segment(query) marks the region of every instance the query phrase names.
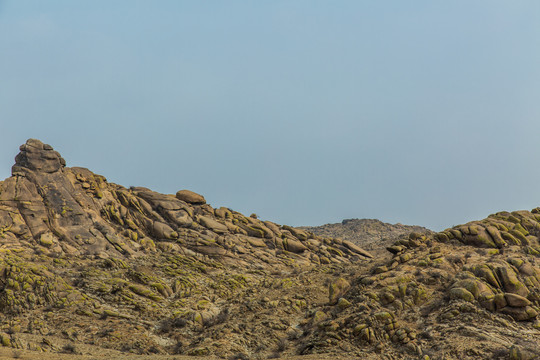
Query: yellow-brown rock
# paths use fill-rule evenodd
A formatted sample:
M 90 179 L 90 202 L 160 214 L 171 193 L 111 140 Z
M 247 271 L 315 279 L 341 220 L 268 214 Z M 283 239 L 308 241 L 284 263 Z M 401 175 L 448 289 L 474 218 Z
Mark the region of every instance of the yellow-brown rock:
M 176 198 L 183 201 L 187 202 L 187 203 L 200 205 L 201 204 L 205 204 L 206 202 L 205 198 L 201 195 L 189 190 L 179 190 L 176 194 Z

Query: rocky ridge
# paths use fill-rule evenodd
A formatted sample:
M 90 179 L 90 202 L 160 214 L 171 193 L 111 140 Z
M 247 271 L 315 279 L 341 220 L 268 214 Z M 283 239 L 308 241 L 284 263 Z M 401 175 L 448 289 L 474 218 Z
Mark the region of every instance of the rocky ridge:
M 177 354 L 234 359 L 260 359 L 318 354 L 339 358 L 390 359 L 535 359 L 540 357 L 540 210 L 504 212 L 438 233 L 413 232 L 393 240 L 385 249 L 389 256 L 375 257 L 350 241 L 316 235 L 309 231 L 248 217 L 227 208 L 213 209 L 200 194 L 181 190 L 175 195 L 160 194 L 141 187 L 123 188 L 84 168 L 67 168 L 60 155 L 49 146 L 31 138 L 21 149 L 12 170 L 13 176 L 0 183 L 0 343 L 6 347 L 44 352 L 95 353 L 97 348 L 127 354 Z
M 423 233 L 431 233 L 430 230 L 420 226 L 414 226 L 399 224 L 389 224 L 376 219 L 346 219 L 339 223 L 327 224 L 319 226 L 305 226 L 300 228 L 314 233 L 320 236 L 339 238 L 350 241 L 378 256 L 384 256 L 386 251 L 385 248 L 401 236 L 406 236 L 412 232 Z
M 80 167 L 67 168 L 64 159 L 51 146 L 30 138 L 19 150 L 11 177 L 0 183 L 0 309 L 3 314 L 4 334 L 0 336 L 5 345 L 41 350 L 59 350 L 52 343 L 23 340 L 27 334 L 53 335 L 62 332 L 77 342 L 100 343 L 107 347 L 123 346 L 136 352 L 176 352 L 202 355 L 219 352 L 227 354 L 238 348 L 245 352 L 251 348 L 244 343 L 251 336 L 243 334 L 241 344 L 229 340 L 226 344 L 193 342 L 162 335 L 164 330 L 157 330 L 156 336 L 151 329 L 171 329 L 187 327 L 198 331 L 229 316 L 230 302 L 255 286 L 280 287 L 293 286 L 299 280 L 288 277 L 269 276 L 270 272 L 279 274 L 326 264 L 341 264 L 366 260 L 373 256 L 350 242 L 321 237 L 299 229 L 245 216 L 228 208 L 213 209 L 201 195 L 183 189 L 174 195 L 161 194 L 142 187 L 125 188 L 108 182 L 104 177 Z M 102 334 L 103 326 L 95 327 L 95 320 L 114 323 L 107 334 Z M 292 306 L 302 306 L 306 302 L 299 299 L 290 302 Z M 7 335 L 17 333 L 23 329 L 23 335 Z M 66 323 L 78 323 L 76 328 Z

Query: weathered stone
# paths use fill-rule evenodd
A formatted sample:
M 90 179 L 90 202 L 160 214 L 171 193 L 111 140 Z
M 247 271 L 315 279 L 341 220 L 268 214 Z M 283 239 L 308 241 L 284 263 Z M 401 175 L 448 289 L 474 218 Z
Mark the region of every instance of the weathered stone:
M 510 293 L 506 293 L 504 294 L 507 304 L 512 307 L 522 307 L 530 305 L 531 303 L 528 299 L 522 296 L 515 294 Z
M 459 288 L 454 288 L 450 289 L 449 294 L 451 299 L 457 299 L 466 301 L 470 302 L 474 301 L 474 295 L 466 289 L 457 287 Z
M 520 346 L 514 345 L 510 348 L 509 353 L 509 359 L 512 360 L 531 360 L 534 358 L 530 357 Z
M 266 247 L 266 243 L 262 240 L 257 238 L 249 237 L 247 237 L 247 242 L 248 240 L 249 244 L 255 247 Z
M 284 245 L 285 249 L 291 252 L 296 253 L 301 253 L 309 249 L 303 244 L 299 241 L 288 238 L 284 240 Z
M 523 263 L 519 268 L 519 272 L 524 275 L 529 276 L 534 276 L 539 272 L 529 263 Z M 540 276 L 538 276 L 539 277 L 540 279 Z
M 176 193 L 176 198 L 185 202 L 193 204 L 205 204 L 206 202 L 205 198 L 201 195 L 189 190 L 181 190 Z
M 248 236 L 260 238 L 264 238 L 265 236 L 265 232 L 261 229 L 255 226 L 242 223 L 238 223 L 238 225 Z
M 348 291 L 350 287 L 350 283 L 346 280 L 344 278 L 340 278 L 335 281 L 329 285 L 329 303 L 332 305 L 336 304 L 339 298 L 343 297 L 344 294 Z
M 180 210 L 174 211 L 171 210 L 166 212 L 168 219 L 170 220 L 175 224 L 181 227 L 191 227 L 193 223 L 193 219 L 190 217 L 189 213 L 184 210 Z
M 324 312 L 322 311 L 318 311 L 314 313 L 313 320 L 312 319 L 313 324 L 318 324 L 328 319 L 328 315 Z
M 463 236 L 462 232 L 460 230 L 456 229 L 451 229 L 449 230 L 455 239 L 462 240 Z
M 507 292 L 517 294 L 526 297 L 529 293 L 529 291 L 525 285 L 519 281 L 515 272 L 509 267 L 497 267 L 497 273 L 502 285 Z
M 406 247 L 401 245 L 394 245 L 392 246 L 386 248 L 386 249 L 393 254 L 398 254 L 402 252 L 406 249 Z
M 337 304 L 338 308 L 342 310 L 343 310 L 351 306 L 351 304 L 347 299 L 343 298 L 339 298 Z
M 492 291 L 486 284 L 481 281 L 474 279 L 463 279 L 465 280 L 458 281 L 455 285 L 455 287 L 460 287 L 464 288 L 470 292 L 475 298 L 479 298 L 481 294 L 484 297 L 493 295 Z
M 206 244 L 208 245 L 200 246 L 195 246 L 191 247 L 197 252 L 211 257 L 218 257 L 223 256 L 227 254 L 227 250 L 217 245 L 211 244 Z M 245 254 L 249 252 L 244 249 Z
M 466 243 L 469 243 L 476 246 L 481 247 L 491 248 L 495 248 L 499 247 L 497 245 L 487 231 L 483 228 L 478 227 L 478 234 L 476 235 L 472 235 L 470 236 L 468 235 L 464 237 Z
M 52 247 L 53 244 L 55 239 L 54 235 L 51 233 L 46 233 L 42 234 L 39 241 L 40 245 L 47 247 Z
M 494 295 L 493 301 L 496 310 L 499 310 L 507 306 L 507 303 L 505 294 L 500 294 L 500 293 Z
M 280 345 L 282 355 L 332 353 L 351 358 L 376 352 L 397 358 L 422 358 L 421 344 L 434 354 L 490 358 L 494 351 L 518 340 L 522 351 L 536 347 L 534 332 L 539 328 L 538 315 L 540 273 L 534 251 L 539 248 L 540 218 L 525 212 L 502 214 L 444 231 L 443 244 L 432 234 L 403 234 L 400 238 L 384 239 L 374 230 L 375 241 L 365 242 L 376 259 L 367 263 L 359 243 L 331 238 L 329 233 L 320 236 L 248 217 L 226 208 L 214 209 L 208 204 L 197 204 L 139 187 L 123 188 L 83 168 L 63 168 L 53 172 L 19 167 L 20 174 L 0 183 L 0 310 L 6 319 L 1 323 L 11 346 L 32 349 L 46 346 L 48 351 L 60 351 L 63 345 L 45 345 L 59 336 L 121 351 L 157 353 L 178 352 L 224 358 L 248 356 L 275 357 L 276 340 L 286 337 L 288 342 Z M 29 161 L 46 162 L 60 157 L 48 146 L 31 141 L 22 148 Z M 321 302 L 321 287 L 330 276 L 337 278 L 328 287 L 328 303 Z M 475 239 L 483 236 L 501 249 L 472 249 L 469 245 L 488 248 L 490 244 Z M 531 324 L 512 325 L 505 314 Z M 33 152 L 49 152 L 41 157 L 31 157 Z M 394 257 L 383 251 L 389 246 Z M 505 326 L 513 331 L 498 331 Z
M 154 221 L 153 226 L 153 231 L 154 235 L 158 238 L 165 239 L 174 239 L 178 238 L 178 233 L 175 231 L 168 225 L 164 223 L 158 221 Z
M 224 207 L 219 207 L 221 208 L 215 209 L 215 216 L 220 218 L 223 219 L 230 219 L 232 218 L 232 214 L 229 209 L 228 209 Z
M 507 244 L 503 239 L 499 231 L 496 227 L 492 226 L 487 226 L 486 230 L 489 234 L 498 248 L 501 248 L 507 246 Z
M 55 151 L 54 151 L 50 145 L 45 146 L 41 141 L 34 139 L 28 139 L 26 143 L 20 147 L 21 152 L 15 157 L 15 164 L 12 168 L 12 175 L 24 175 L 26 170 L 48 173 L 53 173 L 58 171 L 65 166 L 65 160 Z
M 301 240 L 306 240 L 309 238 L 308 234 L 304 231 L 300 229 L 285 225 L 283 225 L 283 229 L 290 231 L 295 237 Z
M 474 274 L 479 277 L 483 278 L 486 281 L 491 285 L 497 288 L 501 286 L 498 281 L 492 270 L 489 266 L 485 264 L 480 264 L 482 265 L 475 266 L 473 269 Z
M 515 320 L 520 321 L 524 321 L 528 320 L 533 319 L 538 315 L 538 312 L 533 308 L 529 306 L 523 307 L 511 307 L 507 306 L 500 310 L 503 313 L 512 316 Z
M 228 232 L 228 230 L 227 226 L 209 217 L 205 216 L 199 216 L 198 220 L 200 224 L 209 229 L 217 233 L 224 233 Z
M 373 255 L 366 251 L 362 249 L 356 245 L 349 241 L 345 240 L 343 240 L 343 246 L 344 244 L 347 248 L 356 253 L 369 258 L 373 258 Z

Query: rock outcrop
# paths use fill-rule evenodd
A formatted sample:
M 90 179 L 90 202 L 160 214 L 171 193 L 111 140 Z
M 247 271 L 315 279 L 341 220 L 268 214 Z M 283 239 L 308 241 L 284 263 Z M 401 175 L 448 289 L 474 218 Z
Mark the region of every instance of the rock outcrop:
M 245 216 L 229 209 L 215 209 L 206 203 L 204 197 L 188 190 L 177 191 L 176 196 L 157 193 L 143 187 L 126 188 L 108 183 L 104 177 L 83 168 L 66 168 L 64 159 L 51 146 L 31 138 L 22 146 L 12 170 L 13 176 L 0 184 L 0 224 L 5 241 L 2 246 L 38 250 L 47 254 L 92 256 L 103 259 L 113 256 L 121 258 L 135 256 L 156 250 L 160 242 L 168 242 L 181 253 L 192 251 L 221 261 L 257 266 L 278 266 L 292 260 L 299 264 L 308 266 L 322 261 L 340 263 L 371 256 L 360 248 L 349 248 L 331 239 L 323 239 L 311 233 Z M 305 244 L 308 240 L 312 240 L 309 247 Z
M 181 190 L 176 193 L 176 198 L 182 201 L 192 204 L 196 204 L 201 205 L 206 203 L 206 202 L 205 198 L 201 195 L 196 193 L 189 190 Z
M 398 358 L 423 358 L 506 359 L 510 358 L 531 359 L 540 357 L 540 246 L 539 235 L 540 223 L 539 208 L 530 211 L 500 212 L 480 221 L 476 221 L 433 234 L 410 233 L 408 237 L 402 237 L 386 248 L 392 258 L 375 263 L 367 273 L 353 266 L 354 281 L 346 294 L 340 293 L 348 306 L 339 306 L 335 289 L 340 280 L 330 286 L 330 306 L 324 309 L 325 321 L 308 327 L 310 334 L 302 353 L 324 352 L 346 339 L 350 347 L 361 344 L 372 353 L 394 354 Z
M 48 145 L 32 139 L 22 146 L 12 169 L 13 176 L 0 183 L 0 342 L 2 346 L 33 351 L 28 359 L 43 351 L 93 354 L 105 350 L 123 354 L 183 354 L 204 357 L 254 359 L 325 353 L 333 358 L 394 359 L 540 359 L 540 210 L 504 212 L 438 233 L 424 231 L 388 228 L 392 235 L 381 242 L 380 224 L 368 223 L 376 239 L 368 241 L 375 251 L 368 251 L 353 237 L 341 239 L 244 215 L 228 208 L 213 208 L 201 195 L 181 189 L 176 195 L 159 193 L 143 187 L 124 188 L 84 168 L 67 167 L 61 156 Z M 359 220 L 352 220 L 343 225 L 359 225 Z
M 427 234 L 432 232 L 430 230 L 420 226 L 415 226 L 399 224 L 389 224 L 376 219 L 344 219 L 341 223 L 327 224 L 319 226 L 309 227 L 300 227 L 303 229 L 323 237 L 340 238 L 350 242 L 378 256 L 383 256 L 385 247 L 388 246 L 401 236 L 407 236 L 413 232 L 421 234 Z
M 48 173 L 54 173 L 66 166 L 65 160 L 48 144 L 44 144 L 40 141 L 35 139 L 29 139 L 26 143 L 20 146 L 20 152 L 15 159 L 15 164 L 12 168 L 12 175 L 24 175 L 28 171 L 32 171 Z

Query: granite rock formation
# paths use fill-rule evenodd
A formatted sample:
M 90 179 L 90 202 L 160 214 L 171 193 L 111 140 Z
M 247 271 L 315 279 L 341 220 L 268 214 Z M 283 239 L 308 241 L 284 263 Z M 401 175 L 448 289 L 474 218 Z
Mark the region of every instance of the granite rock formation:
M 278 266 L 293 261 L 304 265 L 347 262 L 372 256 L 358 247 L 351 247 L 333 239 L 319 237 L 309 232 L 248 217 L 226 208 L 215 209 L 206 203 L 204 197 L 189 190 L 178 191 L 176 196 L 157 193 L 143 187 L 133 187 L 129 189 L 107 182 L 105 178 L 84 168 L 66 168 L 64 159 L 51 146 L 31 138 L 22 146 L 12 169 L 13 176 L 2 183 L 0 190 L 0 219 L 4 248 L 22 247 L 26 250 L 37 249 L 48 255 L 92 256 L 97 259 L 135 257 L 159 248 L 159 243 L 164 242 L 179 252 L 188 253 L 193 252 L 219 260 L 251 267 Z
M 131 358 L 137 354 L 182 354 L 205 358 L 212 355 L 229 359 L 259 359 L 322 354 L 339 359 L 540 359 L 540 210 L 504 212 L 438 233 L 414 231 L 383 242 L 387 256 L 375 256 L 353 241 L 318 235 L 306 230 L 248 217 L 228 208 L 213 208 L 202 195 L 181 189 L 176 195 L 161 194 L 142 187 L 124 188 L 84 168 L 66 167 L 64 159 L 48 145 L 32 139 L 22 146 L 9 178 L 0 183 L 0 345 L 30 352 L 29 358 L 39 358 L 41 353 L 97 354 L 104 351 Z

